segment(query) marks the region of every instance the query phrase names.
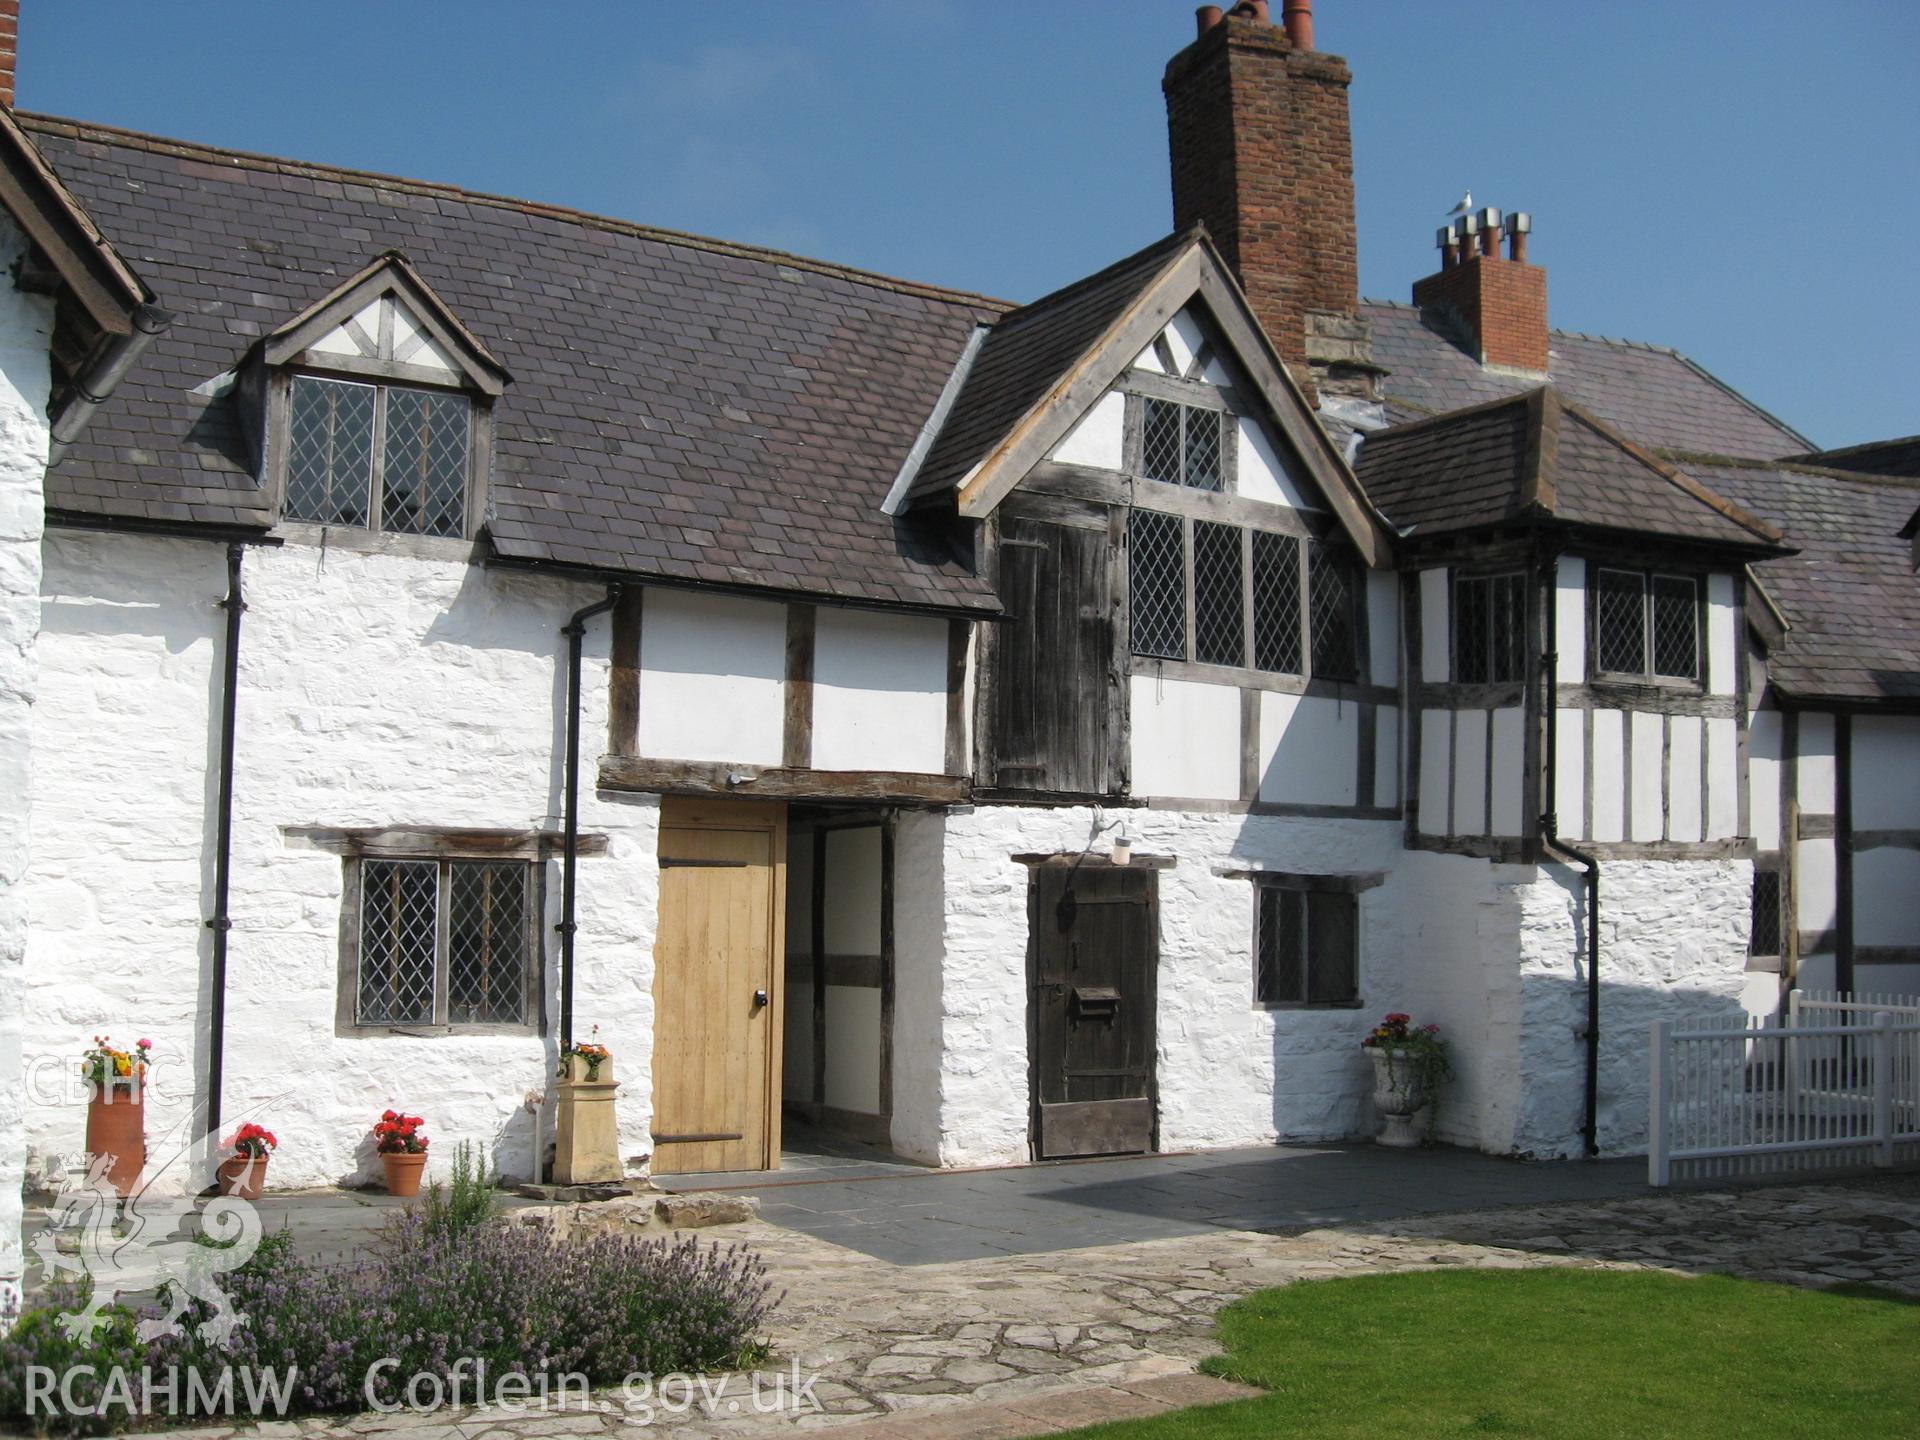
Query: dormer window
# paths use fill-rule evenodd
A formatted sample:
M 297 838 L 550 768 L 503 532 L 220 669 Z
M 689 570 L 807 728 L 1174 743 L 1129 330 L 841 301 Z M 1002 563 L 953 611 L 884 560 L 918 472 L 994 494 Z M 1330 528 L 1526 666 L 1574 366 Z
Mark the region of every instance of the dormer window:
M 472 536 L 485 512 L 486 459 L 491 437 L 491 402 L 503 393 L 507 373 L 403 259 L 389 254 L 262 341 L 252 372 L 266 432 L 267 479 L 278 486 L 282 521 L 442 540 L 462 540 Z
M 461 394 L 410 387 L 368 384 L 301 375 L 292 379 L 289 394 L 284 519 L 397 533 L 449 537 L 466 535 L 471 446 L 471 402 Z

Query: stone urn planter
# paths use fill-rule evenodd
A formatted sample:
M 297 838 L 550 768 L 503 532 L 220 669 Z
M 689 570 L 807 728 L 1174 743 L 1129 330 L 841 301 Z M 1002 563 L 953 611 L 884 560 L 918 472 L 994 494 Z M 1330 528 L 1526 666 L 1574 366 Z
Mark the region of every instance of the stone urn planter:
M 1430 1137 L 1437 1085 L 1452 1075 L 1448 1047 L 1437 1024 L 1416 1025 L 1406 1012 L 1389 1012 L 1361 1042 L 1374 1068 L 1373 1103 L 1383 1122 L 1376 1143 L 1397 1148 L 1418 1148 Z
M 219 1194 L 252 1202 L 259 1200 L 265 1185 L 269 1157 L 234 1155 L 222 1161 L 217 1170 L 218 1190 Z
M 393 1196 L 404 1198 L 418 1197 L 428 1156 L 424 1152 L 414 1153 L 381 1153 L 386 1189 Z
M 1424 1079 L 1413 1057 L 1374 1047 L 1367 1052 L 1374 1068 L 1373 1103 L 1383 1122 L 1375 1143 L 1396 1148 L 1418 1148 L 1423 1142 L 1422 1127 L 1417 1123 L 1430 1099 Z

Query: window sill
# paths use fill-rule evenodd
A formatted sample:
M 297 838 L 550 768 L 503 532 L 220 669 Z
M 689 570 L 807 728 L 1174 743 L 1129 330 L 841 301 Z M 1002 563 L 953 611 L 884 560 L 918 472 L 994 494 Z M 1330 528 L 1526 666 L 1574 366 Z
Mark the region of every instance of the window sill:
M 485 547 L 479 540 L 465 537 L 441 537 L 374 531 L 363 527 L 284 521 L 275 527 L 273 533 L 291 545 L 307 545 L 351 553 L 394 556 L 465 563 L 478 563 L 485 559 Z
M 1365 1008 L 1365 1001 L 1358 999 L 1348 1001 L 1330 1002 L 1255 1001 L 1254 1009 L 1268 1011 L 1351 1011 Z
M 538 1040 L 546 1038 L 543 1029 L 537 1026 L 520 1024 L 403 1025 L 357 1024 L 336 1026 L 336 1037 L 344 1038 L 436 1039 L 469 1036 L 489 1036 L 512 1037 Z

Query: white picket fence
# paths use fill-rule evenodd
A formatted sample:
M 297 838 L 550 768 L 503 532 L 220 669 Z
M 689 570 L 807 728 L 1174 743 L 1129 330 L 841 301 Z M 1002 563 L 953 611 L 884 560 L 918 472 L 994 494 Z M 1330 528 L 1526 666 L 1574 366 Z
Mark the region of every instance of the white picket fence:
M 1649 1183 L 1663 1187 L 1673 1180 L 1752 1176 L 1920 1161 L 1920 1007 L 1913 998 L 1836 993 L 1792 991 L 1785 1020 L 1736 1017 L 1683 1022 L 1657 1021 L 1652 1026 L 1649 1146 Z

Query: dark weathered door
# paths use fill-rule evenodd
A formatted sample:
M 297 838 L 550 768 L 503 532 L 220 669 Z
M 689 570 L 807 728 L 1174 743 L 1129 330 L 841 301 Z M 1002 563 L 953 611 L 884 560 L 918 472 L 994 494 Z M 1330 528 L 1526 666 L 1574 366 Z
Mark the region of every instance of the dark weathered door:
M 995 788 L 1051 793 L 1108 794 L 1120 788 L 1113 750 L 1120 679 L 1116 676 L 1111 571 L 1112 540 L 1106 519 L 1041 520 L 1006 512 L 1001 518 L 998 586 L 1007 618 L 994 628 L 986 722 L 988 754 L 983 757 L 983 773 Z
M 1154 1074 L 1157 961 L 1157 874 L 1153 869 L 1116 866 L 1090 858 L 1078 865 L 1068 858 L 1034 866 L 1030 882 L 1030 1038 L 1035 1096 L 1035 1147 L 1040 1158 L 1145 1152 L 1155 1144 Z

